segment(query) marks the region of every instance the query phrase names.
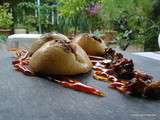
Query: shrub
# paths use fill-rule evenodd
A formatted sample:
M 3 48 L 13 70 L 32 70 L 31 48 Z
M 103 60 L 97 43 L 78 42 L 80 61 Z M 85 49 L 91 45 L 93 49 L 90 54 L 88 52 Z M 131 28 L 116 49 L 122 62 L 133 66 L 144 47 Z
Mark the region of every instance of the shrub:
M 12 15 L 9 11 L 9 5 L 7 4 L 3 4 L 5 5 L 0 5 L 0 28 L 9 28 L 13 23 L 12 19 Z

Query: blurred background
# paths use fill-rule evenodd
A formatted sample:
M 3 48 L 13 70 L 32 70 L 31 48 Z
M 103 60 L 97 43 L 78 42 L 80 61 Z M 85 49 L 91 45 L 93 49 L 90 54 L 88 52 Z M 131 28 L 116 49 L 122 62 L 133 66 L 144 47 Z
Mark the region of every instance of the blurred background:
M 79 34 L 84 33 L 91 33 L 99 37 L 103 38 L 108 46 L 118 48 L 124 51 L 159 51 L 158 40 L 158 36 L 160 33 L 160 0 L 0 0 L 0 47 L 4 47 L 8 36 L 14 34 L 40 34 L 54 31 L 62 33 L 66 35 L 70 38 L 72 38 Z

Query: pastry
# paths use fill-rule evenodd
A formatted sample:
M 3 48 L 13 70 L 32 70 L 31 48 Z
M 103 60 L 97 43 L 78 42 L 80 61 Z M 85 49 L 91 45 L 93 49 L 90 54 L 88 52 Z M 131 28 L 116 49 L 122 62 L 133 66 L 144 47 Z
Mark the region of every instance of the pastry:
M 89 58 L 84 50 L 77 44 L 70 41 L 62 40 L 51 40 L 53 41 L 49 41 L 44 44 L 31 56 L 30 63 L 30 67 L 34 73 L 40 73 L 52 75 L 74 75 L 82 73 L 85 73 L 91 70 L 92 68 L 92 64 Z
M 74 42 L 78 43 L 87 53 L 88 54 L 90 55 L 101 56 L 104 54 L 105 48 L 106 47 L 104 41 L 101 39 L 91 34 L 84 34 L 77 36 L 74 40 Z
M 44 44 L 49 41 L 54 40 L 63 40 L 70 41 L 65 35 L 58 33 L 52 32 L 54 33 L 47 33 L 41 36 L 42 37 L 34 42 L 33 43 L 30 49 L 29 50 L 30 55 L 31 55 L 37 50 Z

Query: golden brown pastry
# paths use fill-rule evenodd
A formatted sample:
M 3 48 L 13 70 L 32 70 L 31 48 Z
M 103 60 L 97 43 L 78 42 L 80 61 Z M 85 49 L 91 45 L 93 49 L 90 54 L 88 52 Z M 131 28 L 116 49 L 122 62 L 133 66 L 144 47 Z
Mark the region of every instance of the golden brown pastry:
M 37 50 L 45 43 L 52 40 L 63 40 L 70 41 L 67 37 L 62 34 L 53 32 L 54 33 L 47 33 L 41 36 L 41 38 L 34 42 L 33 43 L 29 51 L 30 55 L 31 55 Z
M 74 42 L 78 43 L 87 53 L 87 54 L 92 55 L 100 56 L 104 54 L 105 48 L 106 47 L 104 41 L 101 39 L 93 35 L 89 34 L 85 34 L 77 36 L 74 40 Z
M 84 50 L 77 44 L 70 41 L 62 40 L 56 40 L 52 41 L 48 41 L 32 55 L 30 61 L 30 66 L 33 71 L 33 72 L 38 73 L 48 74 L 57 75 L 74 75 L 82 73 L 85 73 L 91 70 L 92 66 L 92 64 L 89 58 Z

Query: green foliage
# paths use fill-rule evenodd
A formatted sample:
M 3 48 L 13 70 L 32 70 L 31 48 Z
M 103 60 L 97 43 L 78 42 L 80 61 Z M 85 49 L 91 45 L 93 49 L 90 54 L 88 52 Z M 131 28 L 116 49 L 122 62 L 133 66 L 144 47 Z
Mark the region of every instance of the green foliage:
M 45 3 L 41 4 L 41 6 L 39 6 L 40 12 L 41 13 L 38 17 L 36 14 L 37 14 L 36 9 L 37 11 L 38 7 L 34 2 L 20 2 L 17 6 L 17 14 L 18 12 L 17 17 L 18 17 L 17 24 L 22 24 L 20 25 L 24 24 L 23 25 L 27 30 L 28 31 L 35 31 L 38 25 L 38 23 L 39 21 L 43 29 L 43 31 L 48 32 L 52 31 L 53 30 L 52 26 L 53 26 L 49 19 L 51 16 L 51 11 L 55 10 L 56 6 L 49 6 L 49 5 Z
M 91 0 L 93 1 L 87 0 L 60 0 L 61 5 L 58 7 L 59 15 L 61 18 L 65 17 L 66 21 L 62 23 L 66 23 L 63 28 L 65 29 L 64 31 L 66 31 L 69 26 L 70 27 L 75 29 L 74 32 L 76 33 L 77 31 L 86 32 L 92 31 L 92 32 L 98 29 L 101 29 L 103 25 L 103 23 L 101 19 L 98 15 L 99 14 L 91 15 L 89 14 L 87 10 L 91 5 L 101 4 L 100 3 L 101 0 Z M 66 28 L 64 28 L 64 27 L 68 27 Z M 61 23 L 61 20 L 60 21 Z
M 34 3 L 30 2 L 22 2 L 18 4 L 17 7 L 19 7 L 22 11 L 22 9 L 25 10 L 35 10 L 36 7 Z
M 8 4 L 3 4 L 5 5 L 0 5 L 0 27 L 3 28 L 9 28 L 12 24 L 13 23 L 12 19 L 12 15 L 9 11 L 9 7 Z
M 112 29 L 112 20 L 119 16 L 123 11 L 126 11 L 132 15 L 136 15 L 145 16 L 149 13 L 151 9 L 147 9 L 150 8 L 151 8 L 152 2 L 152 0 L 102 0 L 102 4 L 104 6 L 102 6 L 103 8 L 100 13 L 101 15 L 101 16 L 106 23 L 107 27 Z
M 151 20 L 152 21 L 148 21 L 148 25 L 147 26 L 149 27 L 146 27 L 146 32 L 145 30 L 144 37 L 145 41 L 144 48 L 145 51 L 159 51 L 160 50 L 158 44 L 158 36 L 160 33 L 160 20 L 157 22 L 155 22 Z
M 106 25 L 106 29 L 113 29 L 117 31 L 117 42 L 121 49 L 125 50 L 130 44 L 143 44 L 145 39 L 144 35 L 146 27 L 147 22 L 149 18 L 148 17 L 152 10 L 152 6 L 153 2 L 152 0 L 102 0 L 103 9 L 100 12 L 102 18 Z M 148 9 L 149 8 L 151 9 Z
M 144 50 L 147 51 L 158 51 L 160 50 L 158 44 L 158 36 L 160 33 L 160 11 L 159 13 L 160 7 L 160 1 L 158 0 L 154 0 L 153 3 L 153 8 L 149 16 L 149 18 L 147 22 L 147 24 L 145 28 L 146 28 L 144 34 L 145 43 L 144 44 Z
M 7 37 L 7 36 L 0 34 L 0 42 L 6 41 Z
M 17 10 L 16 8 L 17 12 L 16 10 L 17 16 L 17 21 L 16 25 L 20 25 L 24 28 L 26 28 L 28 32 L 30 31 L 34 31 L 34 30 L 36 27 L 36 22 L 37 18 L 34 16 L 34 12 L 36 8 L 35 4 L 31 2 L 19 2 L 21 3 L 17 4 Z
M 157 49 L 157 42 L 156 44 L 158 34 L 160 33 L 159 28 L 159 21 L 160 21 L 158 16 L 160 16 L 159 12 L 160 4 L 159 0 L 49 0 L 41 1 L 41 6 L 39 7 L 41 15 L 37 16 L 37 12 L 38 6 L 36 5 L 34 0 L 5 0 L 11 3 L 10 5 L 16 5 L 16 18 L 15 20 L 17 25 L 25 26 L 28 31 L 34 31 L 37 27 L 39 21 L 42 27 L 43 32 L 55 31 L 67 34 L 73 33 L 75 34 L 81 32 L 90 32 L 98 36 L 100 36 L 104 33 L 100 31 L 112 30 L 116 31 L 117 35 L 116 39 L 119 46 L 124 50 L 126 49 L 128 45 L 133 44 L 145 44 L 147 50 L 152 50 Z M 11 16 L 11 14 L 8 14 L 8 7 L 6 12 L 0 12 L 0 27 L 1 26 L 10 26 L 12 22 L 8 22 L 9 19 L 7 18 L 1 22 L 2 17 L 1 13 L 6 14 L 6 16 Z M 93 8 L 97 7 L 96 13 Z M 1 6 L 0 9 L 1 11 Z M 12 21 L 12 16 L 11 19 Z M 54 18 L 54 23 L 53 21 Z M 1 24 L 6 24 L 2 25 Z
M 28 32 L 31 31 L 29 32 L 34 31 L 36 30 L 36 29 L 35 25 L 36 27 L 36 21 L 37 21 L 35 17 L 35 16 L 28 15 L 27 17 L 26 15 L 26 20 L 24 21 L 24 25 Z
M 154 0 L 152 14 L 152 18 L 153 20 L 157 20 L 160 15 L 160 11 L 159 13 L 160 9 L 160 0 Z
M 113 20 L 113 29 L 118 32 L 117 37 L 117 42 L 121 49 L 125 50 L 128 46 L 130 44 L 136 43 L 137 44 L 143 44 L 144 42 L 143 34 L 145 30 L 144 27 L 145 29 L 145 23 L 146 25 L 144 18 L 144 17 L 134 14 L 131 14 L 126 11 L 123 11 L 118 17 Z
M 81 10 L 82 12 L 86 3 L 86 0 L 59 0 L 59 1 L 61 4 L 60 8 L 59 6 L 58 9 L 60 11 L 60 15 L 68 17 L 72 17 L 73 16 L 78 15 L 79 12 L 80 14 Z
M 78 25 L 78 24 L 82 24 L 80 22 L 81 17 L 83 16 L 82 13 L 83 15 L 83 10 L 85 6 L 84 6 L 86 2 L 85 0 L 60 0 L 59 2 L 61 3 L 59 7 L 58 6 L 59 15 L 58 13 L 59 17 L 59 25 L 61 26 L 60 29 L 61 29 L 60 31 L 64 33 L 68 34 L 69 28 L 73 28 L 75 30 L 73 30 L 76 34 L 78 27 L 77 29 Z

